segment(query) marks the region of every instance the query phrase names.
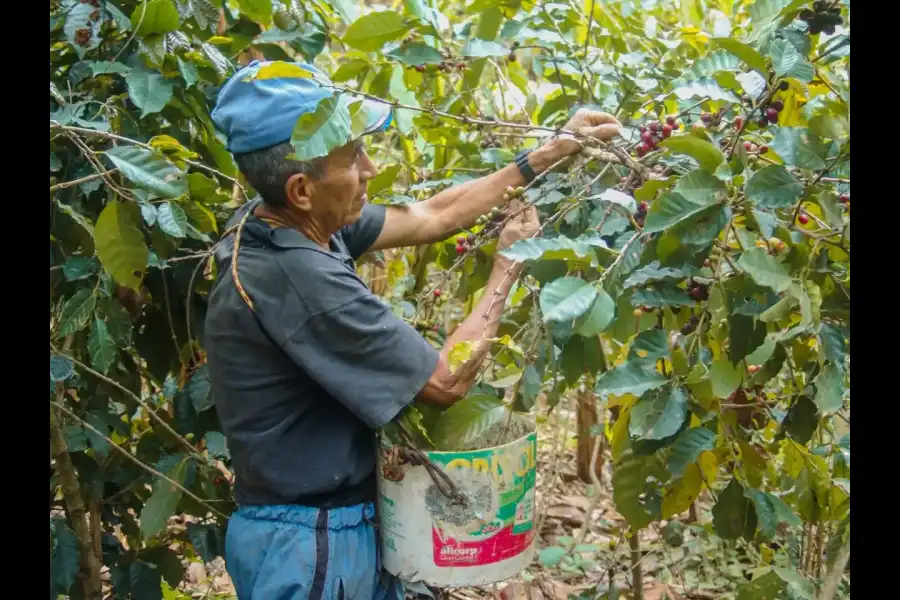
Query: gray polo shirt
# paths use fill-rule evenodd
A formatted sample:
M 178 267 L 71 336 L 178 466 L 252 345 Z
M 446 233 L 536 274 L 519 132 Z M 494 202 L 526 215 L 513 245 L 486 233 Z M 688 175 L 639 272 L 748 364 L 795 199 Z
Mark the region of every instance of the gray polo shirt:
M 275 228 L 251 215 L 243 228 L 238 265 L 240 281 L 254 303 L 255 317 L 238 294 L 230 274 L 233 233 L 216 248 L 217 277 L 209 297 L 205 342 L 214 402 L 229 445 L 236 477 L 235 493 L 238 504 L 279 504 L 294 503 L 332 506 L 374 500 L 375 429 L 385 425 L 413 400 L 435 369 L 439 353 L 365 286 L 355 272 L 354 260 L 370 247 L 383 227 L 385 207 L 366 204 L 360 220 L 332 235 L 328 251 L 293 229 Z M 259 203 L 259 199 L 247 203 L 228 223 L 229 228 Z

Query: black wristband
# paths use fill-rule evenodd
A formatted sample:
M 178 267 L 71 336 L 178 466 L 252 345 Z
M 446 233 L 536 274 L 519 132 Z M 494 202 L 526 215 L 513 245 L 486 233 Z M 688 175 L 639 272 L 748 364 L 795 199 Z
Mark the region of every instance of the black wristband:
M 515 157 L 515 163 L 527 183 L 531 183 L 537 176 L 536 173 L 528 162 L 527 158 L 531 151 L 526 149 L 519 152 Z

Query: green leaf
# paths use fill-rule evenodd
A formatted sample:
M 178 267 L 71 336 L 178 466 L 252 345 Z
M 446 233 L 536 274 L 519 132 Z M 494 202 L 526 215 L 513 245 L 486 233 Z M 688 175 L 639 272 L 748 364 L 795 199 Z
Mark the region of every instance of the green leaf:
M 676 434 L 683 425 L 688 417 L 687 398 L 681 387 L 666 387 L 660 390 L 652 391 L 642 396 L 632 409 L 629 424 L 629 433 L 632 438 L 647 440 L 663 440 Z
M 390 190 L 402 170 L 402 166 L 398 164 L 389 166 L 383 169 L 374 177 L 368 181 L 367 193 L 372 197 L 385 190 Z
M 817 406 L 808 396 L 802 395 L 790 407 L 782 423 L 782 427 L 789 434 L 791 438 L 802 444 L 807 444 L 812 438 L 818 426 L 819 420 Z
M 556 567 L 567 553 L 567 549 L 561 546 L 549 546 L 551 547 L 542 548 L 539 553 L 538 559 L 541 565 L 545 567 Z
M 823 323 L 820 328 L 819 335 L 826 359 L 843 371 L 846 352 L 845 343 L 845 339 L 839 328 L 829 323 Z
M 572 240 L 563 235 L 553 238 L 533 238 L 518 240 L 509 247 L 499 251 L 500 254 L 515 261 L 522 262 L 530 260 L 572 260 L 582 257 L 593 256 L 593 247 L 606 248 L 606 243 L 598 236 L 587 234 Z
M 796 179 L 782 165 L 769 165 L 755 172 L 748 181 L 745 188 L 746 197 L 753 202 L 756 208 L 767 209 L 776 209 L 785 208 L 794 204 L 803 192 L 803 184 Z
M 813 170 L 823 170 L 827 165 L 811 141 L 809 129 L 803 127 L 779 127 L 769 149 L 773 151 L 788 165 Z
M 96 301 L 96 297 L 93 289 L 81 289 L 68 299 L 62 309 L 58 322 L 59 336 L 63 337 L 78 332 L 87 326 L 95 307 Z
M 665 194 L 652 204 L 648 212 L 644 228 L 644 233 L 649 233 L 662 231 L 695 215 L 715 205 L 719 195 L 725 188 L 721 181 L 704 171 L 698 169 L 693 171 L 680 180 L 674 190 Z
M 631 449 L 626 449 L 614 466 L 612 475 L 613 497 L 617 512 L 624 516 L 631 528 L 635 530 L 644 528 L 653 521 L 654 515 L 649 512 L 640 497 L 645 493 L 646 481 L 649 476 L 654 475 L 660 480 L 664 475 L 658 454 L 636 456 Z
M 117 146 L 106 151 L 106 155 L 122 174 L 137 186 L 163 198 L 173 198 L 184 194 L 187 190 L 184 172 L 172 163 L 154 151 L 134 146 Z
M 677 267 L 660 267 L 660 261 L 656 260 L 632 273 L 623 283 L 623 287 L 634 287 L 642 285 L 652 281 L 658 281 L 669 280 L 680 281 L 692 276 L 696 276 L 700 274 L 700 270 L 690 265 L 684 265 Z
M 784 581 L 773 571 L 769 571 L 763 575 L 756 578 L 749 582 L 745 582 L 739 585 L 738 589 L 737 600 L 769 600 L 783 597 L 782 595 L 785 585 Z
M 158 477 L 154 482 L 152 494 L 146 501 L 140 514 L 140 528 L 142 537 L 147 540 L 165 529 L 169 517 L 173 515 L 181 498 L 183 492 L 169 482 Z M 187 476 L 189 458 L 183 458 L 174 467 L 163 473 L 183 487 Z
M 238 4 L 241 12 L 257 23 L 267 25 L 271 24 L 273 9 L 272 0 L 238 0 Z
M 117 347 L 107 328 L 106 323 L 99 318 L 95 317 L 88 340 L 88 349 L 90 354 L 93 367 L 101 373 L 106 374 L 115 361 L 117 356 Z
M 74 367 L 72 362 L 68 359 L 57 355 L 50 356 L 49 367 L 50 380 L 54 382 L 64 381 L 74 374 Z
M 137 206 L 112 200 L 102 211 L 96 223 L 95 248 L 98 256 L 104 267 L 119 284 L 135 290 L 139 287 L 148 263 L 149 252 L 142 233 L 137 226 L 139 219 Z
M 813 78 L 815 74 L 815 70 L 812 64 L 787 40 L 780 38 L 773 41 L 769 48 L 769 53 L 776 76 L 781 77 L 788 77 L 796 79 L 804 83 L 809 83 Z
M 707 97 L 711 99 L 733 103 L 737 103 L 741 101 L 735 94 L 722 88 L 714 79 L 707 77 L 703 77 L 688 84 L 677 87 L 672 91 L 678 99 L 683 101 L 693 98 L 702 98 Z M 683 137 L 694 137 L 692 136 L 680 136 Z
M 660 358 L 667 357 L 670 353 L 667 344 L 667 333 L 664 328 L 654 328 L 643 331 L 636 335 L 631 343 L 627 358 L 630 361 L 645 361 L 654 362 Z M 640 355 L 644 352 L 644 356 Z
M 400 13 L 388 10 L 384 10 L 364 15 L 352 23 L 348 28 L 342 39 L 344 43 L 353 48 L 365 51 L 372 51 L 380 49 L 387 42 L 399 39 L 405 35 L 409 29 Z
M 736 265 L 751 278 L 758 285 L 770 288 L 777 292 L 786 292 L 793 282 L 785 266 L 779 262 L 763 248 L 755 247 L 743 252 Z
M 125 74 L 130 73 L 133 69 L 124 63 L 107 61 L 88 61 L 93 75 L 95 77 L 108 74 Z
M 349 141 L 351 130 L 351 117 L 348 105 L 351 100 L 346 96 L 341 94 L 327 97 L 319 101 L 315 111 L 303 115 L 297 122 L 292 133 L 291 142 L 294 148 L 294 154 L 292 158 L 299 161 L 305 161 L 328 155 L 333 150 L 345 144 Z
M 173 98 L 174 83 L 158 72 L 142 69 L 130 72 L 125 76 L 129 96 L 134 104 L 141 110 L 141 117 L 160 112 L 168 103 Z
M 693 427 L 681 432 L 673 444 L 668 458 L 667 469 L 674 476 L 681 477 L 687 465 L 694 464 L 703 452 L 714 449 L 716 433 L 704 427 Z
M 131 14 L 131 25 L 138 35 L 145 37 L 155 34 L 162 34 L 176 31 L 179 26 L 179 14 L 171 0 L 149 0 L 146 4 L 140 3 Z
M 188 223 L 187 217 L 183 209 L 178 205 L 172 202 L 164 202 L 158 206 L 158 210 L 157 223 L 164 232 L 176 238 L 184 238 L 186 235 Z
M 821 413 L 826 415 L 834 413 L 840 410 L 843 405 L 843 375 L 842 371 L 832 364 L 826 364 L 814 381 L 816 392 L 813 400 Z
M 732 394 L 741 384 L 743 377 L 743 370 L 734 365 L 731 361 L 723 357 L 721 357 L 713 361 L 710 370 L 710 379 L 712 387 L 712 393 L 719 398 L 726 398 Z
M 63 30 L 67 40 L 74 49 L 79 58 L 83 57 L 85 53 L 98 47 L 101 42 L 98 23 L 93 22 L 90 18 L 96 9 L 92 6 L 84 3 L 79 3 L 71 7 L 64 23 Z M 87 29 L 90 31 L 90 36 L 85 46 L 78 43 L 79 32 Z
M 676 153 L 685 154 L 690 156 L 696 160 L 702 168 L 712 173 L 724 162 L 724 155 L 715 145 L 697 136 L 688 134 L 678 136 L 670 137 L 662 141 L 658 146 L 669 149 Z
M 633 306 L 644 306 L 655 308 L 670 306 L 689 306 L 696 303 L 685 290 L 670 285 L 664 284 L 657 289 L 644 288 L 636 291 L 631 298 L 631 302 Z
M 482 394 L 478 394 L 464 398 L 454 404 L 442 414 L 435 425 L 432 437 L 438 450 L 459 450 L 476 442 L 492 427 L 504 420 L 509 418 L 510 413 L 502 401 L 496 397 Z
M 229 460 L 231 456 L 227 445 L 227 441 L 225 437 L 222 433 L 215 431 L 210 431 L 205 434 L 204 439 L 206 449 L 211 455 L 225 460 Z
M 736 363 L 751 353 L 764 343 L 767 333 L 766 326 L 750 316 L 739 314 L 728 315 L 729 333 L 729 360 Z
M 198 68 L 192 63 L 184 61 L 181 57 L 176 57 L 179 71 L 185 83 L 185 88 L 189 88 L 197 83 L 200 79 L 200 74 Z
M 195 410 L 198 414 L 213 407 L 214 403 L 212 398 L 211 385 L 208 373 L 208 364 L 204 364 L 197 369 L 192 375 L 190 380 L 185 387 L 185 391 L 188 395 Z
M 162 591 L 162 575 L 156 567 L 157 566 L 138 560 L 131 564 L 129 571 L 129 584 L 132 592 L 131 596 L 132 600 L 163 600 Z
M 58 593 L 68 596 L 70 589 L 76 580 L 80 569 L 80 553 L 77 540 L 73 532 L 62 518 L 52 518 L 51 523 L 51 533 L 53 541 L 53 547 L 50 559 L 50 566 L 54 590 Z
M 216 529 L 211 525 L 203 525 L 192 522 L 188 522 L 186 526 L 188 537 L 194 549 L 204 562 L 212 562 L 218 555 L 216 539 Z
M 727 540 L 735 540 L 741 537 L 751 540 L 756 530 L 757 518 L 752 502 L 744 494 L 744 488 L 737 479 L 733 478 L 726 488 L 720 493 L 717 501 L 712 510 L 713 516 L 713 527 L 718 535 Z
M 541 290 L 539 300 L 544 322 L 561 321 L 570 321 L 582 315 L 590 309 L 598 295 L 597 288 L 576 277 L 564 277 L 555 280 Z
M 421 42 L 414 42 L 397 47 L 384 55 L 404 64 L 412 65 L 441 64 L 445 60 L 438 50 L 431 46 Z
M 461 56 L 478 58 L 507 56 L 510 51 L 506 46 L 493 41 L 489 41 L 477 38 L 472 38 L 466 43 L 461 52 Z
M 765 57 L 752 47 L 733 38 L 714 38 L 714 44 L 726 50 L 739 58 L 751 68 L 759 71 L 764 74 L 768 74 L 768 65 Z
M 87 278 L 95 274 L 99 271 L 100 265 L 94 257 L 71 257 L 63 264 L 62 271 L 67 281 L 75 281 Z
M 596 380 L 595 391 L 604 398 L 610 394 L 618 396 L 625 394 L 641 395 L 646 391 L 656 389 L 668 383 L 668 379 L 653 368 L 648 367 L 636 362 L 627 362 L 603 374 Z
M 576 323 L 575 332 L 579 335 L 587 337 L 594 337 L 605 331 L 615 316 L 615 302 L 609 294 L 601 288 L 597 292 L 597 296 L 589 311 Z

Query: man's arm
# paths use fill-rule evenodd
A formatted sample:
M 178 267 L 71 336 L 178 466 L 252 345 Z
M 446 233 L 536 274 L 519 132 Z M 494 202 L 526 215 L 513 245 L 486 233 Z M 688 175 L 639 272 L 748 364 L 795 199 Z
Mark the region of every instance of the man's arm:
M 472 226 L 477 217 L 500 205 L 506 188 L 524 185 L 525 181 L 516 165 L 509 165 L 491 174 L 447 189 L 424 201 L 405 206 L 389 206 L 386 211 L 384 225 L 379 235 L 369 250 L 376 250 L 433 243 L 445 239 L 454 233 Z M 619 135 L 620 126 L 613 116 L 603 112 L 581 110 L 566 124 L 565 129 L 577 131 L 601 140 L 607 140 Z M 535 173 L 541 173 L 560 161 L 572 156 L 580 150 L 581 144 L 571 139 L 555 139 L 533 151 L 527 159 Z
M 491 344 L 488 340 L 496 335 L 506 300 L 523 266 L 495 253 L 493 267 L 482 296 L 471 313 L 447 339 L 439 355 L 438 362 L 434 372 L 417 396 L 422 401 L 442 407 L 448 406 L 465 396 L 474 383 L 480 368 Z M 520 216 L 511 220 L 501 233 L 498 248 L 505 248 L 517 240 L 531 237 L 539 231 L 540 227 L 535 207 L 531 207 Z M 455 345 L 462 342 L 475 342 L 475 347 L 468 360 L 451 373 L 449 366 L 449 355 Z M 519 211 L 519 202 L 514 200 L 511 207 Z

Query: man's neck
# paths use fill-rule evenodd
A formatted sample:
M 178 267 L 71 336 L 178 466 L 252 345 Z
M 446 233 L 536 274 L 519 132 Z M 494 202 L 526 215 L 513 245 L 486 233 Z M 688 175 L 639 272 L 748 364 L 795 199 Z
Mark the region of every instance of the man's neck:
M 279 222 L 286 226 L 297 230 L 310 240 L 326 249 L 330 249 L 329 243 L 331 234 L 310 219 L 306 219 L 297 216 L 287 209 L 272 207 L 263 202 L 258 205 L 254 211 L 254 215 L 259 218 L 266 219 L 271 219 Z

